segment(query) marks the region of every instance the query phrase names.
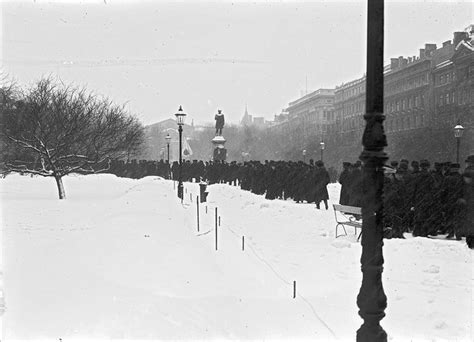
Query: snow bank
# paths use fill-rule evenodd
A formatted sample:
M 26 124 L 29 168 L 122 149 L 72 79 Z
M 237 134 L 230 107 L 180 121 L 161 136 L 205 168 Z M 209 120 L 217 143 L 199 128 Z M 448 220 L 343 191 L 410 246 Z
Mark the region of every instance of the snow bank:
M 197 230 L 195 197 L 199 194 L 198 184 L 185 184 L 184 203 L 179 202 L 173 182 L 155 176 L 137 180 L 119 178 L 110 175 L 72 176 L 65 178 L 67 201 L 58 201 L 54 180 L 12 175 L 0 180 L 2 219 L 3 268 L 6 308 L 3 318 L 4 339 L 109 339 L 220 339 L 353 340 L 361 322 L 355 301 L 361 284 L 360 260 L 361 248 L 356 236 L 348 229 L 348 236 L 335 239 L 335 223 L 333 210 L 318 210 L 312 205 L 279 200 L 270 201 L 246 191 L 225 185 L 211 185 L 207 204 L 200 204 L 200 226 Z M 385 265 L 383 280 L 388 299 L 387 316 L 381 323 L 393 341 L 446 340 L 471 341 L 472 320 L 472 253 L 463 242 L 408 237 L 406 240 L 386 240 L 384 249 Z M 331 204 L 337 201 L 339 186 L 330 185 Z M 220 220 L 216 251 L 215 224 L 215 207 Z M 298 295 L 293 299 L 293 281 Z

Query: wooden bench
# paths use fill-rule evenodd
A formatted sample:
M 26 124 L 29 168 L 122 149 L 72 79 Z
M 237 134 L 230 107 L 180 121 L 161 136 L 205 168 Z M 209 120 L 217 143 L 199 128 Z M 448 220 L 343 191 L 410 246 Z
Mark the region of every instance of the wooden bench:
M 344 235 L 338 235 L 338 229 L 340 225 L 344 230 L 346 236 L 347 234 L 345 226 L 350 226 L 354 227 L 355 233 L 353 234 L 357 234 L 357 228 L 361 229 L 361 231 L 357 239 L 358 242 L 362 234 L 362 222 L 361 218 L 362 214 L 362 208 L 358 207 L 342 205 L 337 204 L 333 204 L 336 222 L 337 222 L 336 229 L 336 238 Z

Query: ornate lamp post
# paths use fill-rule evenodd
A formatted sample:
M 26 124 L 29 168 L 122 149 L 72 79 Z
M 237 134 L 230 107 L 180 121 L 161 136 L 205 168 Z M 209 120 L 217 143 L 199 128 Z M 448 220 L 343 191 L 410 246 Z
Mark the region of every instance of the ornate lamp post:
M 182 134 L 183 130 L 182 125 L 183 127 L 186 115 L 183 110 L 181 105 L 178 111 L 175 115 L 178 126 L 179 138 L 179 164 L 178 185 L 178 197 L 182 199 L 183 199 L 183 194 L 182 173 Z
M 171 179 L 170 174 L 170 145 L 171 137 L 168 132 L 165 138 L 167 145 L 167 159 L 168 175 L 168 179 Z
M 325 148 L 325 144 L 322 140 L 319 145 L 320 145 L 321 159 L 322 162 L 323 160 L 323 153 Z
M 384 22 L 384 0 L 368 0 L 367 33 L 367 62 L 366 85 L 366 113 L 364 117 L 366 124 L 362 140 L 364 148 L 360 158 L 363 162 L 362 241 L 361 269 L 362 273 L 362 283 L 357 299 L 359 314 L 364 321 L 357 333 L 356 338 L 357 342 L 387 342 L 387 334 L 380 325 L 380 321 L 385 315 L 384 311 L 387 305 L 387 299 L 382 285 L 383 259 L 383 203 L 382 199 L 384 179 L 383 166 L 387 158 L 384 148 L 387 142 L 383 127 L 384 114 L 383 116 L 383 94 L 384 84 L 383 80 Z
M 457 141 L 456 159 L 456 163 L 459 163 L 459 154 L 460 144 L 460 140 L 463 134 L 464 127 L 458 123 L 454 128 L 454 135 Z
M 304 150 L 302 151 L 303 159 L 304 164 L 305 162 L 306 156 L 306 152 L 308 151 Z

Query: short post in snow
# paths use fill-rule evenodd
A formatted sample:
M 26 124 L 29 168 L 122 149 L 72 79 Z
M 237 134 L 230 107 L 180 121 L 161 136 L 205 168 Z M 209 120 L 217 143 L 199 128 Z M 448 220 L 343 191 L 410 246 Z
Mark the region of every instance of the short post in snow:
M 296 281 L 293 281 L 293 298 L 296 298 Z
M 244 251 L 245 247 L 245 238 L 246 237 L 242 236 L 242 251 Z
M 208 213 L 208 209 L 206 204 L 205 209 L 205 213 L 207 214 Z
M 199 196 L 196 197 L 197 211 L 197 230 L 199 233 Z
M 218 224 L 220 228 L 221 225 L 221 218 L 219 215 L 218 220 Z
M 190 201 L 192 204 L 192 193 L 190 193 Z
M 217 216 L 218 218 L 217 210 L 218 210 L 216 206 L 215 211 L 215 249 L 217 252 L 218 248 L 218 227 Z

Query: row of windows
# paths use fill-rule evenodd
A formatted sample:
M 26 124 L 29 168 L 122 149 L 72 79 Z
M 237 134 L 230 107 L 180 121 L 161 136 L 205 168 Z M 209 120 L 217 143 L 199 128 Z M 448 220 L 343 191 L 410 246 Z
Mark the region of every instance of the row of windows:
M 454 81 L 455 81 L 456 76 L 454 71 L 449 71 L 451 72 L 444 73 L 436 76 L 435 81 L 435 85 L 441 85 L 453 82 Z
M 386 113 L 390 113 L 395 112 L 402 110 L 404 110 L 416 108 L 424 108 L 424 96 L 420 94 L 420 95 L 409 96 L 405 98 L 391 101 L 387 101 L 385 108 Z
M 354 96 L 358 95 L 362 93 L 365 93 L 365 83 L 364 83 L 360 85 L 359 86 L 347 89 L 339 92 L 335 95 L 336 101 L 340 101 Z
M 438 95 L 437 100 L 437 105 L 440 106 L 455 104 L 461 105 L 466 104 L 470 102 L 473 102 L 474 96 L 474 88 L 471 92 L 471 96 L 469 96 L 469 92 L 466 88 L 461 90 L 455 91 L 449 91 Z
M 427 73 L 422 75 L 404 80 L 401 80 L 388 85 L 384 88 L 387 94 L 398 93 L 398 92 L 410 90 L 420 86 L 429 84 L 429 74 Z
M 425 114 L 418 114 L 420 115 L 406 116 L 396 116 L 392 118 L 388 118 L 384 123 L 384 127 L 386 132 L 394 132 L 407 130 L 424 127 L 427 124 Z M 360 116 L 345 120 L 342 122 L 338 122 L 334 127 L 336 130 L 336 132 L 346 132 L 356 130 L 362 131 L 365 125 L 365 120 Z
M 420 94 L 421 95 L 408 96 L 402 99 L 387 101 L 385 105 L 385 109 L 386 113 L 390 113 L 402 110 L 417 108 L 424 108 L 424 97 Z M 361 113 L 365 112 L 365 101 L 360 101 L 350 105 L 343 106 L 345 107 L 341 110 L 337 110 L 335 114 L 339 117 L 345 117 L 352 114 Z

